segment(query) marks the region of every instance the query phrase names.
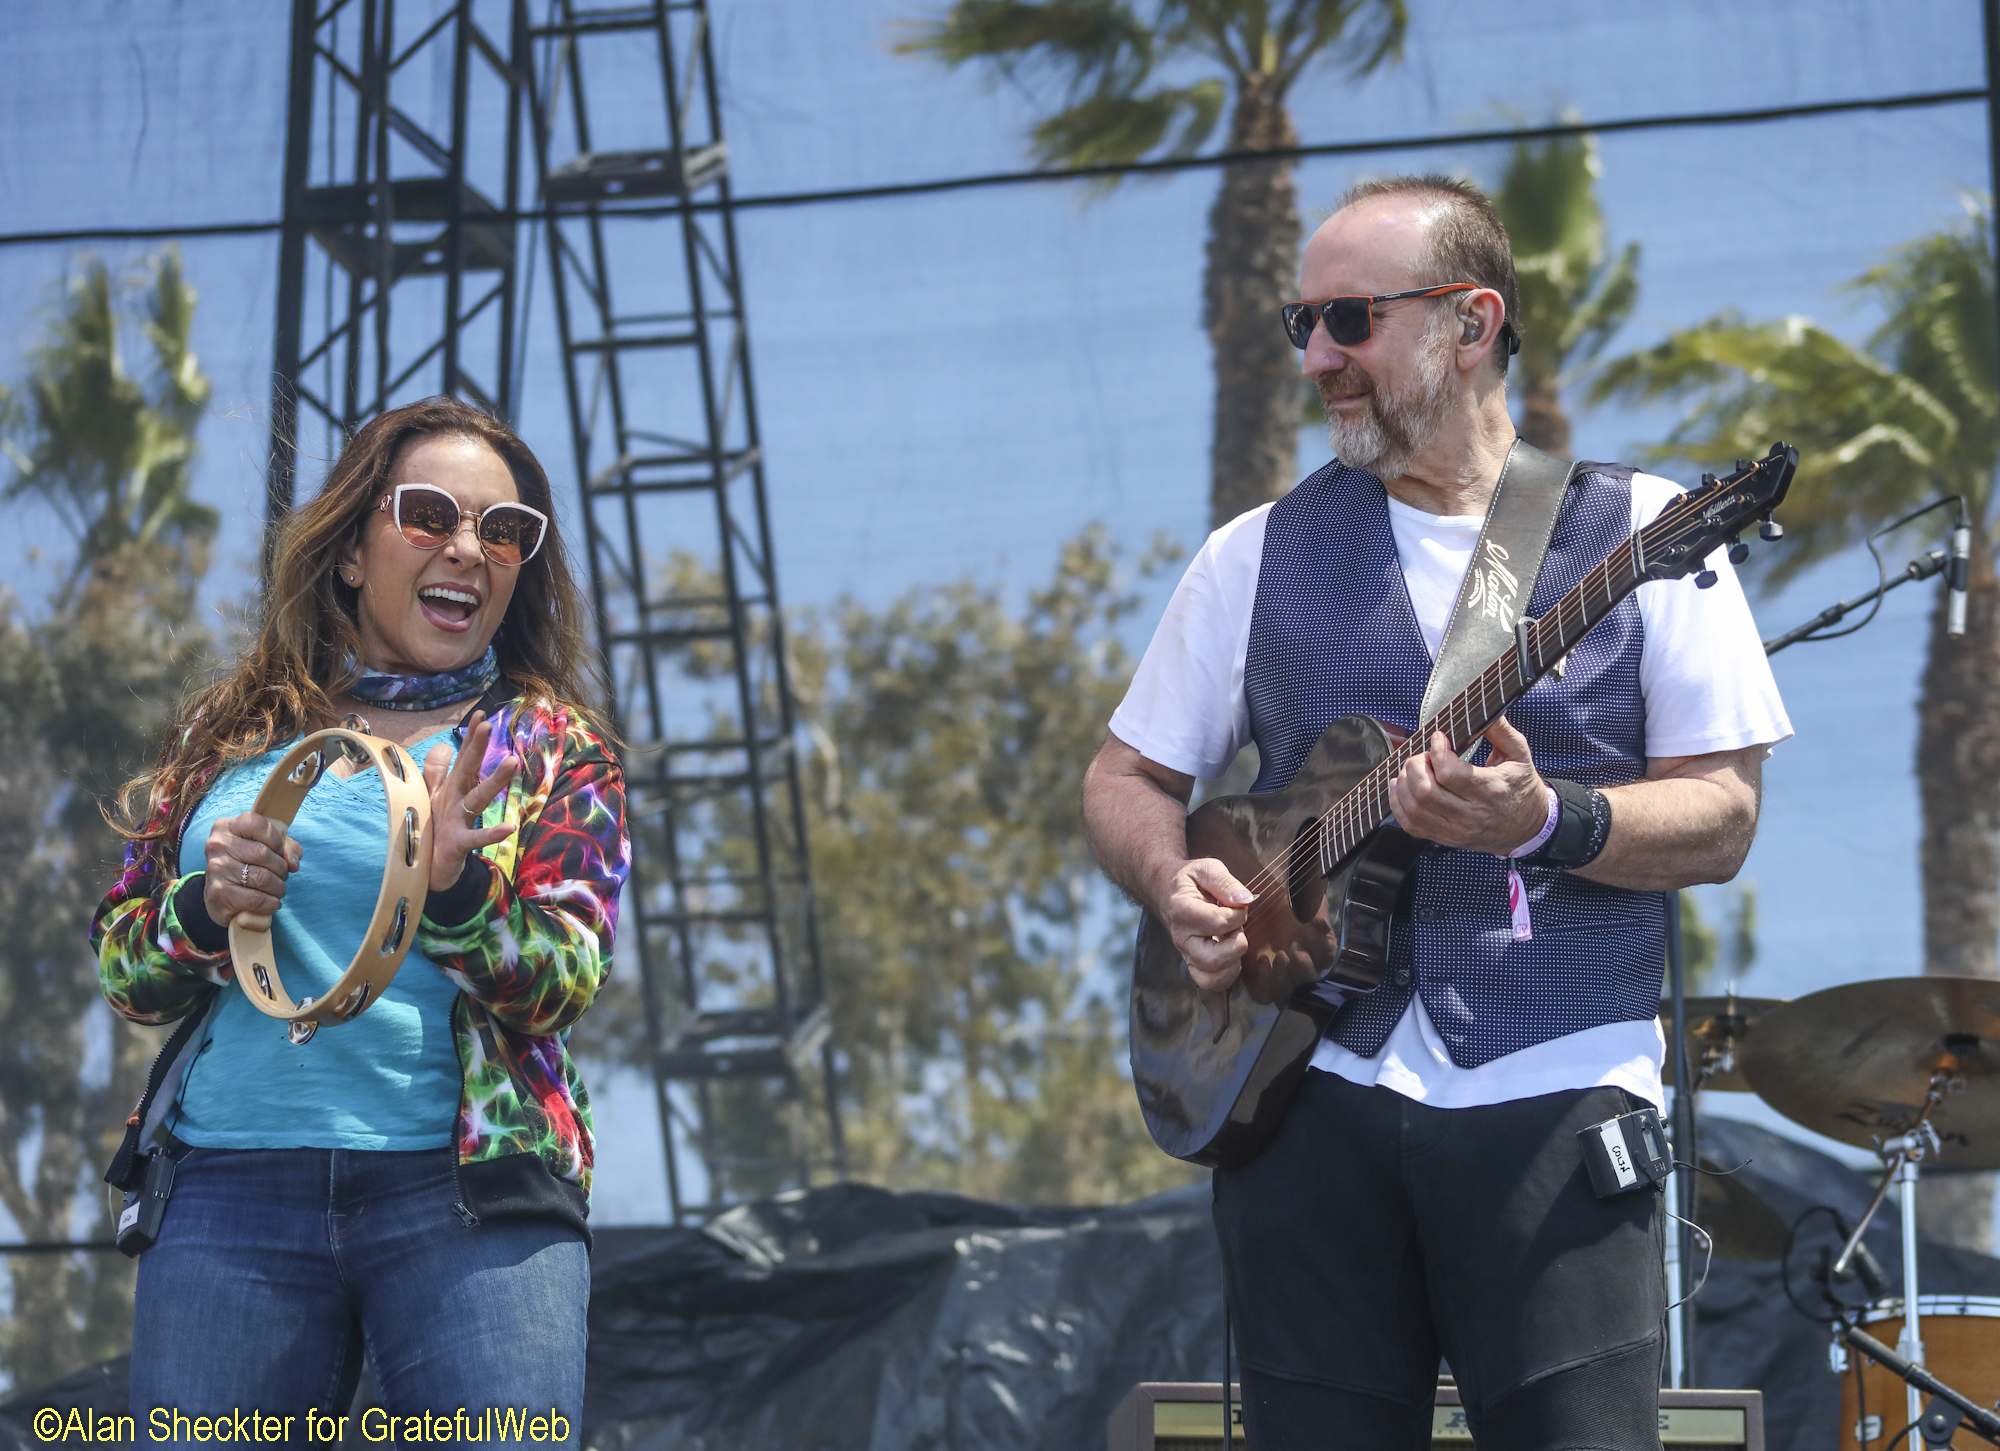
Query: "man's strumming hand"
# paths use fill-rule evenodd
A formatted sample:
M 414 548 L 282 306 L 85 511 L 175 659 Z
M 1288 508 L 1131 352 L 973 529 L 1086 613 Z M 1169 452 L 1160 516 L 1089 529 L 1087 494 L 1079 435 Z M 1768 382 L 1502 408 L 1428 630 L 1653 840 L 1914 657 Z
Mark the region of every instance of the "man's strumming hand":
M 1503 717 L 1495 720 L 1484 735 L 1492 749 L 1487 766 L 1475 766 L 1461 759 L 1442 732 L 1434 736 L 1430 750 L 1411 759 L 1390 786 L 1390 806 L 1398 826 L 1411 835 L 1449 847 L 1504 856 L 1536 837 L 1549 818 L 1548 791 L 1535 766 L 1526 739 Z
M 1243 930 L 1254 895 L 1234 878 L 1222 862 L 1211 857 L 1186 861 L 1175 871 L 1158 897 L 1161 921 L 1166 925 L 1197 986 L 1209 991 L 1225 992 L 1238 977 L 1248 940 Z

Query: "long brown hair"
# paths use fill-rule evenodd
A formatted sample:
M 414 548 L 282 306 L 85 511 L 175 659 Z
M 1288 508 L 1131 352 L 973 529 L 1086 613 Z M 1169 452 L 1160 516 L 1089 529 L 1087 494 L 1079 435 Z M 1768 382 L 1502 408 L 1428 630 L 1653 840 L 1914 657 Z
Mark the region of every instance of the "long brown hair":
M 114 825 L 133 841 L 167 839 L 217 770 L 338 722 L 331 700 L 356 681 L 358 590 L 344 583 L 337 568 L 343 547 L 356 540 L 385 490 L 403 450 L 423 438 L 455 435 L 485 443 L 507 464 L 522 501 L 549 516 L 549 533 L 538 554 L 521 567 L 514 594 L 493 642 L 500 671 L 529 699 L 584 705 L 600 698 L 598 672 L 585 627 L 585 610 L 557 524 L 548 478 L 532 451 L 510 428 L 470 404 L 437 396 L 378 415 L 350 438 L 316 496 L 277 525 L 272 576 L 267 584 L 258 636 L 227 675 L 184 700 L 166 735 L 156 767 L 122 788 Z

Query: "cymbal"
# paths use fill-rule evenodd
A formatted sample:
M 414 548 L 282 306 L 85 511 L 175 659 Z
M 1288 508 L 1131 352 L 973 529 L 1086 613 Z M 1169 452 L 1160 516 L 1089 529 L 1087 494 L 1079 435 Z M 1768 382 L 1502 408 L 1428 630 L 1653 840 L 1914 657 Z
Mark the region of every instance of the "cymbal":
M 1695 1071 L 1698 1089 L 1744 1092 L 1752 1091 L 1743 1078 L 1738 1064 L 1743 1038 L 1771 1011 L 1786 1001 L 1732 995 L 1683 998 L 1689 1061 Z M 1663 1070 L 1663 1084 L 1673 1086 L 1676 1076 L 1676 1056 L 1669 1045 Z M 1663 998 L 1660 1013 L 1663 1036 L 1671 1035 L 1672 998 Z
M 1864 1147 L 1907 1130 L 1919 1116 L 1933 1071 L 1955 1055 L 1962 1086 L 1949 1093 L 1931 1118 L 1943 1142 L 1935 1162 L 1962 1168 L 2000 1168 L 2000 979 L 1925 976 L 1866 981 L 1822 990 L 1771 1010 L 1739 1051 L 1743 1075 L 1754 1091 L 1794 1122 L 1837 1140 Z
M 1715 1172 L 1721 1167 L 1703 1155 L 1700 1165 L 1711 1172 L 1698 1176 L 1695 1221 L 1713 1237 L 1715 1255 L 1738 1262 L 1763 1262 L 1783 1258 L 1789 1227 L 1774 1208 L 1738 1177 Z

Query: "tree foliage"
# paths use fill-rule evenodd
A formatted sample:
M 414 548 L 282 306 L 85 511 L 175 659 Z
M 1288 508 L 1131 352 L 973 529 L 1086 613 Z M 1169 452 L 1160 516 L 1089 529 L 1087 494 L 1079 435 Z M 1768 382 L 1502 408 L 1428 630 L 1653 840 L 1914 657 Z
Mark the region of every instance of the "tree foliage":
M 184 280 L 177 249 L 168 248 L 150 261 L 143 285 L 120 283 L 101 260 L 86 258 L 44 343 L 32 354 L 30 374 L 12 419 L 19 436 L 8 449 L 16 468 L 4 497 L 34 496 L 55 510 L 78 542 L 69 583 L 133 545 L 163 544 L 204 551 L 218 524 L 217 511 L 194 500 L 188 490 L 195 434 L 210 388 L 189 341 L 196 295 Z M 142 335 L 153 363 L 148 377 L 136 377 L 126 368 L 125 334 Z M 135 308 L 132 293 L 144 287 Z
M 986 61 L 1003 78 L 1055 97 L 1055 109 L 1036 123 L 1031 138 L 1036 158 L 1046 164 L 1072 166 L 1128 164 L 1155 155 L 1193 155 L 1214 131 L 1231 93 L 1259 87 L 1283 95 L 1313 61 L 1337 51 L 1353 74 L 1362 75 L 1399 56 L 1408 21 L 1404 4 L 1357 0 L 1160 0 L 1140 7 L 1117 0 L 959 0 L 940 18 L 907 24 L 898 51 L 930 55 L 950 66 Z M 1166 77 L 1198 67 L 1221 72 L 1178 84 Z
M 963 582 L 909 591 L 880 610 L 852 600 L 795 617 L 789 631 L 799 720 L 812 745 L 805 781 L 819 932 L 840 1062 L 841 1106 L 852 1173 L 895 1188 L 936 1188 L 1034 1203 L 1116 1203 L 1186 1179 L 1190 1172 L 1152 1147 L 1125 1072 L 1125 982 L 1134 915 L 1098 875 L 1081 838 L 1080 779 L 1134 665 L 1119 636 L 1138 604 L 1116 553 L 1096 529 L 1067 544 L 1049 582 L 1015 607 L 1001 590 Z M 719 1174 L 735 1194 L 771 1189 L 816 1123 L 801 1101 L 740 1078 L 711 1084 L 708 1115 L 720 1145 Z M 646 1061 L 638 1014 L 618 1006 L 636 985 L 618 977 L 579 1029 L 590 1051 Z M 749 831 L 720 818 L 706 824 L 717 877 L 751 868 Z M 667 594 L 700 599 L 718 588 L 699 560 L 669 561 Z M 695 644 L 684 663 L 692 675 L 728 667 Z M 704 954 L 709 981 L 730 977 L 727 952 Z M 721 985 L 754 998 L 764 985 L 734 978 Z M 1142 570 L 1166 557 L 1157 545 Z
M 801 709 L 823 745 L 811 774 L 815 868 L 837 1041 L 846 1060 L 850 1156 L 865 1178 L 1039 1202 L 1112 1202 L 1184 1176 L 1150 1145 L 1124 1074 L 1124 978 L 1133 918 L 1104 886 L 1081 838 L 1080 779 L 1133 667 L 1116 631 L 1136 606 L 1099 531 L 1066 545 L 1052 579 L 1014 616 L 999 592 L 965 583 L 907 594 L 880 613 L 849 601 L 799 634 Z
M 1955 975 L 2000 976 L 2000 588 L 1994 556 L 2000 537 L 1993 480 L 2000 461 L 2000 332 L 1997 328 L 1990 210 L 1970 204 L 1964 225 L 1915 240 L 1848 284 L 1847 292 L 1876 300 L 1885 317 L 1863 346 L 1854 346 L 1803 316 L 1760 322 L 1727 312 L 1604 367 L 1592 387 L 1593 397 L 1682 401 L 1687 412 L 1651 457 L 1712 462 L 1762 455 L 1777 438 L 1799 447 L 1801 463 L 1781 514 L 1788 535 L 1765 579 L 1773 586 L 1853 544 L 1918 504 L 1940 495 L 1960 494 L 1967 503 L 1973 541 L 1966 632 L 1961 639 L 1949 635 L 1943 591 L 1934 605 L 1920 700 L 1916 769 L 1923 822 L 1920 849 L 1926 971 Z M 1923 1202 L 1926 1231 L 1979 1250 L 1991 1248 L 1992 1179 L 1982 1175 L 1942 1180 Z
M 99 803 L 151 757 L 165 722 L 188 680 L 211 664 L 210 639 L 193 612 L 215 515 L 187 497 L 187 474 L 207 383 L 188 341 L 195 297 L 168 252 L 136 282 L 122 282 L 92 260 L 67 292 L 7 421 L 7 452 L 15 467 L 6 492 L 48 502 L 71 530 L 76 553 L 48 610 L 30 616 L 12 596 L 0 599 L 0 721 L 11 746 L 0 762 L 0 926 L 12 948 L 0 965 L 0 1009 L 10 1028 L 0 1040 L 0 1199 L 26 1239 L 110 1238 L 114 1217 L 98 1184 L 159 1035 L 116 1020 L 102 1004 L 86 936 L 91 912 L 113 874 L 121 843 L 101 816 Z M 13 1313 L 0 1338 L 0 1358 L 17 1388 L 39 1384 L 122 1350 L 130 1339 L 132 1264 L 118 1255 L 10 1256 Z M 122 333 L 144 338 L 154 367 L 137 380 L 123 368 Z
M 1744 882 L 1731 892 L 1724 921 L 1718 926 L 1707 921 L 1693 892 L 1681 891 L 1679 901 L 1684 990 L 1691 995 L 1714 993 L 1733 983 L 1739 983 L 1748 973 L 1757 958 L 1757 890 L 1754 882 Z
M 1848 293 L 1874 297 L 1887 315 L 1864 346 L 1854 346 L 1804 316 L 1757 323 L 1729 311 L 1607 365 L 1592 383 L 1591 398 L 1686 402 L 1688 411 L 1669 437 L 1647 451 L 1654 460 L 1710 461 L 1762 454 L 1780 437 L 1799 446 L 1802 462 L 1783 510 L 1788 536 L 1768 579 L 1775 586 L 1817 561 L 1850 547 L 1883 522 L 1938 493 L 1961 493 L 1969 500 L 1980 534 L 1993 536 L 1994 472 L 2000 461 L 2000 389 L 1996 389 L 1994 263 L 1988 218 L 1978 211 L 1963 227 L 1920 239 L 1846 285 Z
M 1115 165 L 1198 152 L 1227 111 L 1226 148 L 1234 154 L 1279 151 L 1298 143 L 1287 104 L 1293 86 L 1315 62 L 1338 63 L 1360 77 L 1400 58 L 1408 21 L 1405 0 L 958 0 L 938 15 L 904 24 L 897 49 L 955 66 L 978 64 L 1029 93 L 1042 112 L 1030 131 L 1031 150 L 1044 165 Z M 1277 308 L 1295 292 L 1301 232 L 1291 162 L 1273 159 L 1227 165 L 1209 220 L 1203 315 L 1215 354 L 1215 428 L 1211 461 L 1211 518 L 1217 524 L 1281 495 L 1294 480 L 1297 360 L 1278 327 Z
M 1584 135 L 1516 144 L 1492 199 L 1512 242 L 1520 296 L 1521 351 L 1516 365 L 1523 404 L 1522 435 L 1529 442 L 1560 456 L 1568 456 L 1570 425 L 1559 391 L 1575 380 L 1578 367 L 1595 359 L 1630 315 L 1638 300 L 1639 243 L 1631 243 L 1614 257 L 1610 255 L 1604 218 L 1595 191 L 1601 168 L 1595 139 Z

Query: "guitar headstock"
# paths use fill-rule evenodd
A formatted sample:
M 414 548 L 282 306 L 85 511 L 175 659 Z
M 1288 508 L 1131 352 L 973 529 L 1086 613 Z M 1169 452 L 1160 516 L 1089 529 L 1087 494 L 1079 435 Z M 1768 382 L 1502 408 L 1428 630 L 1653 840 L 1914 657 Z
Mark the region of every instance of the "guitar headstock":
M 1680 579 L 1701 568 L 1696 583 L 1704 588 L 1715 582 L 1715 575 L 1701 564 L 1718 546 L 1728 543 L 1731 563 L 1742 564 L 1750 552 L 1737 536 L 1753 522 L 1761 520 L 1759 536 L 1770 543 L 1782 538 L 1783 530 L 1772 515 L 1785 498 L 1799 459 L 1796 448 L 1777 442 L 1763 460 L 1739 463 L 1735 472 L 1722 478 L 1704 474 L 1701 486 L 1674 502 L 1638 536 L 1643 553 L 1643 578 L 1654 580 Z

